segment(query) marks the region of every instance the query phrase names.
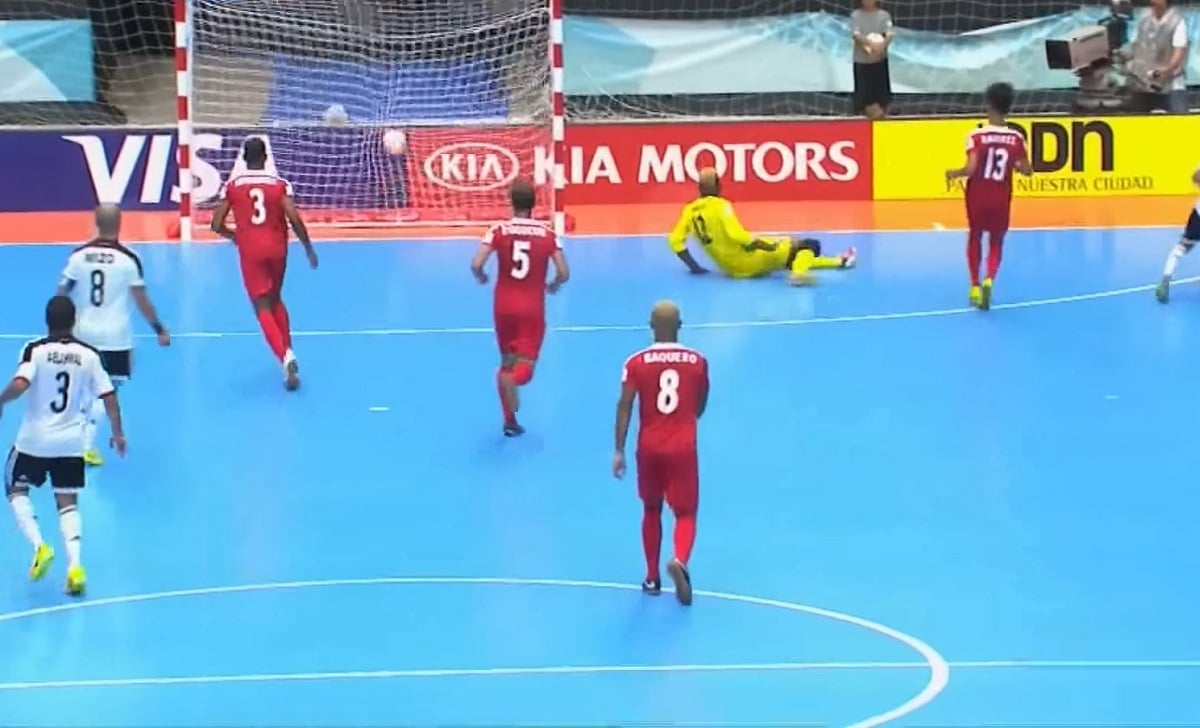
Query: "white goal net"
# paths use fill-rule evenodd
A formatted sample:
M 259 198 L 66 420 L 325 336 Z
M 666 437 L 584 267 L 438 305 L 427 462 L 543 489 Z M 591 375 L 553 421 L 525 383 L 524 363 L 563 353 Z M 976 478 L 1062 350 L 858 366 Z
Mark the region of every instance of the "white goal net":
M 550 192 L 550 59 L 548 46 L 549 6 L 544 0 L 194 0 L 192 23 L 193 108 L 197 150 L 220 143 L 226 154 L 237 149 L 225 144 L 254 129 L 267 138 L 281 174 L 293 181 L 299 204 L 318 222 L 368 224 L 481 222 L 506 217 L 508 185 L 518 174 L 534 178 L 543 190 L 540 213 L 547 214 Z

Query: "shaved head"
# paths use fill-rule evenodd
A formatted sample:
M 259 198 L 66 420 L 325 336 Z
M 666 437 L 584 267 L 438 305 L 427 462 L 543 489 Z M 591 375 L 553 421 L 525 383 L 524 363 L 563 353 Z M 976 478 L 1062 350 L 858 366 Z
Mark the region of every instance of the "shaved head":
M 97 231 L 99 237 L 111 240 L 118 240 L 121 222 L 121 211 L 118 205 L 110 203 L 105 203 L 98 206 L 95 211 L 95 223 Z
M 707 167 L 699 171 L 698 180 L 699 194 L 702 196 L 716 196 L 720 194 L 720 187 L 718 174 L 714 168 Z
M 668 300 L 663 300 L 656 303 L 652 309 L 650 322 L 656 342 L 674 342 L 678 340 L 678 333 L 681 326 L 681 321 L 679 307 L 675 302 Z

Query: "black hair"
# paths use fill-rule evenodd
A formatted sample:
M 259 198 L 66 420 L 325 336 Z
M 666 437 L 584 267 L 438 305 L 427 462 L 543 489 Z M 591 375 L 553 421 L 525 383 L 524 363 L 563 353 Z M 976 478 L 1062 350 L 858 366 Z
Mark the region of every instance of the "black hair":
M 528 181 L 523 179 L 519 179 L 513 182 L 510 191 L 510 196 L 511 202 L 514 212 L 519 212 L 532 213 L 534 207 L 536 202 L 536 194 L 532 184 Z
M 59 333 L 72 331 L 76 321 L 76 308 L 71 298 L 64 296 L 53 296 L 46 305 L 45 318 L 46 324 L 49 331 Z
M 243 157 L 248 167 L 255 168 L 260 168 L 266 163 L 267 157 L 267 151 L 265 141 L 259 137 L 250 137 L 245 140 L 243 147 Z
M 985 102 L 990 109 L 1001 115 L 1007 115 L 1011 110 L 1014 103 L 1015 90 L 1011 84 L 1004 82 L 997 82 L 988 86 L 985 92 Z

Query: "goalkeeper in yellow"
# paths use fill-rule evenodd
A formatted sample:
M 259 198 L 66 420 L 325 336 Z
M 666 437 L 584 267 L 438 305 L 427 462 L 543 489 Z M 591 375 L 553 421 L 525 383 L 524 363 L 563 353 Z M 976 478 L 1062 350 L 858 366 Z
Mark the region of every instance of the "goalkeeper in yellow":
M 685 206 L 668 239 L 671 248 L 693 273 L 705 273 L 705 269 L 697 263 L 687 247 L 688 239 L 693 237 L 706 252 L 718 269 L 732 278 L 749 278 L 765 276 L 780 270 L 788 270 L 793 286 L 812 283 L 811 271 L 825 269 L 845 269 L 853 267 L 856 261 L 856 250 L 850 248 L 837 257 L 821 257 L 821 243 L 814 239 L 793 239 L 787 236 L 756 236 L 746 231 L 736 217 L 731 203 L 720 195 L 719 179 L 714 169 L 706 168 L 699 173 L 699 197 Z

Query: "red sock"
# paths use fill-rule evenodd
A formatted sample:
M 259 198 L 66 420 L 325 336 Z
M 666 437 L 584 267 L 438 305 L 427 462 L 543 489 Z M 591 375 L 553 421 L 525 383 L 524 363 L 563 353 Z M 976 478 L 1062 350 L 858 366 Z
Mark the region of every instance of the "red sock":
M 661 506 L 653 507 L 646 505 L 643 512 L 642 527 L 642 540 L 647 568 L 647 580 L 660 580 L 660 557 L 662 533 L 661 512 Z
M 286 350 L 284 343 L 284 337 L 279 328 L 272 312 L 268 310 L 263 309 L 257 311 L 257 317 L 264 336 L 273 353 L 282 363 Z
M 686 566 L 690 558 L 696 535 L 696 517 L 694 512 L 675 512 L 674 542 L 675 558 Z
M 508 371 L 502 367 L 497 370 L 496 378 L 497 380 L 497 389 L 504 417 L 506 423 L 512 422 L 515 418 L 515 413 L 509 410 L 505 394 L 505 381 L 509 376 Z
M 987 265 L 987 278 L 994 279 L 998 272 L 1001 262 L 1002 257 L 1003 237 L 992 234 L 989 239 L 989 245 Z
M 273 309 L 273 316 L 277 326 L 282 335 L 285 350 L 291 349 L 292 345 L 289 314 L 282 300 L 278 300 Z
M 982 258 L 982 231 L 971 229 L 968 234 L 967 249 L 967 256 L 971 286 L 975 287 L 980 285 L 979 274 L 979 269 Z

